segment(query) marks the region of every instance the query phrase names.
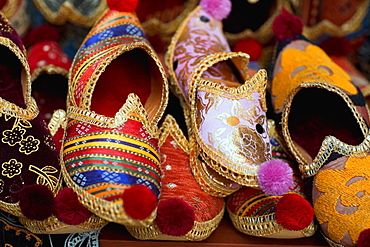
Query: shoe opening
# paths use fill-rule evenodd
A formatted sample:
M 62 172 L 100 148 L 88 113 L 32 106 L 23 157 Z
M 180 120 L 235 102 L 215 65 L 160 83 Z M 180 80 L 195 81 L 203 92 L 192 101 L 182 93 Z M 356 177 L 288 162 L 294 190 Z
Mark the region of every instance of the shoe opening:
M 159 107 L 161 99 L 163 80 L 160 72 L 155 62 L 144 50 L 138 49 L 134 49 L 120 55 L 107 66 L 97 82 L 94 91 L 91 103 L 91 110 L 99 114 L 109 117 L 113 117 L 119 110 L 126 101 L 127 97 L 130 93 L 136 94 L 140 99 L 149 114 L 149 118 L 153 117 L 153 115 Z
M 362 132 L 351 110 L 340 96 L 336 94 L 320 88 L 306 88 L 299 91 L 294 98 L 292 103 L 291 110 L 289 114 L 288 125 L 290 134 L 293 141 L 301 148 L 313 159 L 315 158 L 325 137 L 330 135 L 335 137 L 345 143 L 352 145 L 359 145 L 364 139 Z
M 23 94 L 23 90 L 21 82 L 22 66 L 21 62 L 15 54 L 5 46 L 0 46 L 0 52 L 1 56 L 0 63 L 0 97 L 23 108 L 27 108 L 26 107 Z

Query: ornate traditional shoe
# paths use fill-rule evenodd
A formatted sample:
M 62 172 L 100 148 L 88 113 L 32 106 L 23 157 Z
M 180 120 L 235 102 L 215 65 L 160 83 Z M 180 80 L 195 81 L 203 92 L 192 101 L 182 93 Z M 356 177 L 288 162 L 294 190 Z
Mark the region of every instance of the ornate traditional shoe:
M 91 27 L 103 14 L 107 7 L 106 1 L 102 0 L 82 1 L 84 2 L 73 0 L 64 0 L 60 1 L 52 0 L 33 0 L 36 7 L 43 15 L 47 21 L 55 25 L 60 25 L 64 24 L 69 21 L 76 25 L 84 27 Z
M 26 33 L 30 27 L 31 23 L 30 19 L 30 15 L 28 11 L 28 1 L 26 0 L 5 0 L 0 3 L 0 9 L 3 14 L 9 21 L 20 37 L 24 37 Z
M 31 96 L 31 80 L 30 71 L 25 54 L 25 49 L 18 35 L 1 14 L 0 19 L 1 28 L 0 33 L 0 47 L 1 51 L 0 68 L 1 77 L 0 88 L 0 131 L 1 135 L 0 162 L 1 166 L 0 183 L 0 209 L 19 217 L 26 217 L 32 220 L 43 220 L 52 215 L 54 197 L 61 187 L 61 177 L 58 153 L 52 138 L 41 115 L 38 110 L 35 100 Z
M 68 88 L 68 74 L 71 64 L 69 57 L 65 54 L 57 42 L 59 41 L 59 35 L 56 29 L 50 25 L 44 25 L 36 28 L 29 34 L 32 45 L 28 50 L 28 54 L 27 58 L 30 66 L 32 89 L 32 94 L 36 101 L 40 111 L 47 122 L 49 122 L 54 111 L 60 109 L 66 110 L 66 100 Z
M 162 124 L 159 144 L 162 157 L 162 169 L 163 171 L 161 196 L 158 208 L 158 214 L 154 224 L 147 228 L 143 227 L 127 227 L 128 231 L 136 238 L 143 240 L 153 239 L 158 240 L 199 241 L 206 239 L 217 227 L 223 217 L 224 211 L 224 199 L 212 196 L 203 191 L 194 178 L 189 163 L 189 144 L 173 117 L 168 115 Z
M 314 212 L 312 207 L 308 201 L 304 199 L 304 185 L 298 168 L 298 164 L 289 157 L 286 151 L 282 137 L 278 134 L 273 120 L 268 120 L 268 127 L 272 152 L 272 158 L 275 162 L 279 162 L 283 161 L 289 163 L 294 172 L 294 182 L 287 194 L 277 196 L 265 193 L 259 189 L 244 187 L 233 194 L 228 198 L 227 207 L 231 220 L 236 229 L 243 233 L 254 236 L 270 238 L 277 238 L 290 239 L 308 237 L 312 236 L 316 232 L 316 227 L 314 223 Z
M 191 166 L 196 178 L 204 190 L 214 196 L 226 196 L 238 190 L 241 185 L 258 187 L 256 176 L 259 165 L 270 157 L 270 150 L 267 131 L 265 95 L 266 81 L 266 71 L 260 70 L 250 79 L 248 73 L 248 63 L 249 57 L 246 53 L 231 52 L 227 42 L 222 32 L 222 25 L 220 21 L 227 15 L 230 8 L 230 1 L 220 1 L 216 4 L 209 1 L 201 1 L 199 6 L 193 11 L 189 15 L 180 26 L 173 38 L 166 57 L 166 61 L 175 91 L 183 103 L 189 134 Z
M 62 152 L 64 164 L 62 168 L 67 185 L 77 193 L 84 206 L 100 217 L 120 224 L 146 226 L 154 220 L 161 186 L 160 157 L 158 151 L 158 122 L 162 116 L 168 100 L 168 85 L 162 65 L 146 38 L 134 13 L 137 3 L 132 2 L 125 7 L 125 2 L 108 1 L 110 9 L 91 30 L 74 58 L 71 70 L 67 107 L 67 128 Z
M 301 34 L 302 24 L 299 18 L 283 11 L 282 15 L 275 19 L 273 27 L 276 36 L 280 41 L 277 52 L 277 56 L 273 73 L 272 90 L 272 98 L 275 112 L 281 117 L 281 127 L 284 138 L 290 151 L 298 161 L 300 170 L 310 186 L 306 191 L 312 201 L 316 217 L 325 237 L 331 246 L 353 246 L 357 241 L 361 232 L 366 229 L 370 228 L 370 223 L 367 219 L 370 213 L 369 202 L 370 198 L 366 190 L 370 183 L 369 164 L 370 158 L 368 154 L 370 141 L 369 130 L 369 116 L 365 100 L 359 89 L 351 83 L 350 76 L 331 60 L 323 50 L 307 41 Z

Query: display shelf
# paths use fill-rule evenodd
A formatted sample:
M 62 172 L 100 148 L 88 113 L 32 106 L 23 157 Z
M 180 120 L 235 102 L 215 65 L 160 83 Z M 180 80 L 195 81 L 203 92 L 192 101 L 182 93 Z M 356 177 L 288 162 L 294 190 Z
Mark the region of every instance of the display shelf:
M 241 246 L 252 247 L 284 246 L 291 247 L 306 247 L 329 246 L 326 242 L 319 232 L 318 232 L 313 236 L 309 238 L 293 239 L 272 239 L 249 236 L 237 231 L 233 226 L 227 214 L 223 219 L 219 226 L 210 237 L 205 240 L 198 242 L 182 242 L 164 241 L 146 240 L 148 241 L 137 240 L 128 233 L 124 226 L 116 224 L 110 223 L 101 231 L 100 238 L 100 243 L 101 247 L 106 247 L 131 246 L 136 247 L 140 246 L 161 247 L 173 246 L 180 247 L 188 247 L 192 246 L 197 247 L 209 247 L 213 246 L 226 247 L 226 246 L 235 247 Z

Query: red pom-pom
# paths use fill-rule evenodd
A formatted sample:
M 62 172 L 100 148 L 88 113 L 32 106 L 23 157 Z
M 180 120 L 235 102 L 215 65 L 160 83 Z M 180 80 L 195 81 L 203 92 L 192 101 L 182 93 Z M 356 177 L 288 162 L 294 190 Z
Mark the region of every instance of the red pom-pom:
M 0 10 L 7 4 L 7 0 L 0 0 Z
M 314 211 L 310 203 L 301 196 L 297 194 L 293 194 L 289 193 L 284 195 L 279 201 L 276 207 L 276 219 L 277 223 L 281 225 L 286 229 L 290 230 L 295 231 L 301 230 L 310 225 L 313 220 L 314 216 Z
M 91 212 L 86 209 L 80 202 L 76 193 L 70 188 L 63 188 L 57 195 L 55 199 L 55 216 L 61 221 L 67 224 L 72 225 L 76 225 L 80 224 L 84 222 L 91 216 Z
M 350 54 L 351 50 L 351 45 L 347 38 L 341 37 L 332 37 L 325 40 L 321 43 L 321 47 L 328 55 L 337 56 L 347 56 Z
M 58 31 L 54 26 L 46 24 L 44 24 L 33 29 L 30 33 L 28 38 L 29 40 L 29 45 L 33 45 L 39 42 L 46 41 L 53 41 L 57 42 L 59 41 L 61 37 Z
M 290 13 L 285 9 L 283 7 L 281 14 L 275 18 L 272 27 L 274 34 L 277 38 L 277 39 L 282 40 L 289 38 L 291 38 L 302 33 L 303 29 L 303 24 L 301 18 L 298 17 Z
M 123 199 L 124 210 L 126 211 L 127 215 L 134 219 L 142 220 L 148 218 L 155 209 L 157 205 L 157 198 L 154 194 L 150 189 L 143 185 L 135 185 L 130 188 L 126 189 L 122 195 Z
M 193 228 L 195 217 L 195 213 L 193 208 L 187 204 L 184 200 L 175 198 L 171 198 L 160 202 L 158 206 L 157 216 L 156 223 L 160 231 L 165 234 L 173 236 L 182 236 L 189 232 Z
M 19 205 L 24 216 L 25 216 L 31 220 L 44 220 L 51 216 L 54 210 L 55 203 L 53 194 L 47 186 L 35 184 L 23 188 L 19 194 Z
M 261 44 L 257 41 L 253 39 L 248 39 L 250 40 L 239 40 L 239 41 L 235 43 L 233 50 L 235 52 L 243 52 L 249 54 L 250 58 L 250 60 L 255 61 L 256 61 L 261 57 L 262 53 L 262 48 Z
M 205 12 L 212 16 L 214 18 L 219 21 L 221 21 L 226 18 L 227 18 L 231 11 L 232 5 L 231 1 L 229 0 L 201 0 L 199 4 Z
M 135 12 L 138 5 L 138 0 L 107 0 L 107 4 L 110 9 L 122 12 Z
M 366 229 L 362 231 L 359 236 L 357 241 L 356 242 L 356 247 L 369 247 L 370 245 L 370 229 Z

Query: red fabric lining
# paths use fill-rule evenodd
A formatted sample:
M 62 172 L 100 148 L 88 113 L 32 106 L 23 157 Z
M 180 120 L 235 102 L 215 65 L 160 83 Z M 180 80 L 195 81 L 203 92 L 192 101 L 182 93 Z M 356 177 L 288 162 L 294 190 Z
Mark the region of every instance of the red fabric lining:
M 294 98 L 289 118 L 289 129 L 293 140 L 306 150 L 311 157 L 314 158 L 318 152 L 325 137 L 331 135 L 348 144 L 357 145 L 361 143 L 363 139 L 363 136 L 356 120 L 348 107 L 342 98 L 335 94 L 322 89 L 314 88 L 310 88 L 308 89 L 302 89 Z
M 135 93 L 141 100 L 144 105 L 151 92 L 151 80 L 150 76 L 148 56 L 144 50 L 135 49 L 121 55 L 110 63 L 100 77 L 95 87 L 91 103 L 91 110 L 103 115 L 110 117 L 113 117 L 125 102 L 128 94 Z

